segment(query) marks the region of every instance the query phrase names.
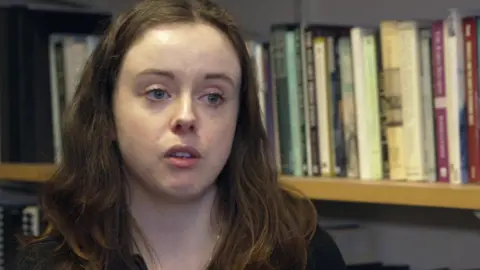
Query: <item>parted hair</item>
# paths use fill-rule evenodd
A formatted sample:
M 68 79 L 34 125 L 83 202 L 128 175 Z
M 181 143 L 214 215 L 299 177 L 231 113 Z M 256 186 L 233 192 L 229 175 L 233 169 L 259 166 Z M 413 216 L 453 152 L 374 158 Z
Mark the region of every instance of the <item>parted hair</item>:
M 226 11 L 208 0 L 151 0 L 141 2 L 112 21 L 83 69 L 74 97 L 64 116 L 62 132 L 62 159 L 56 172 L 46 184 L 40 197 L 48 226 L 42 236 L 28 242 L 40 241 L 46 237 L 59 237 L 63 243 L 58 249 L 56 258 L 58 269 L 116 269 L 123 265 L 132 265 L 133 222 L 128 206 L 128 186 L 118 145 L 109 134 L 115 126 L 112 108 L 112 98 L 121 66 L 127 51 L 147 30 L 162 24 L 189 23 L 207 23 L 215 27 L 227 37 L 234 47 L 241 66 L 240 103 L 235 136 L 230 155 L 216 182 L 218 193 L 219 218 L 226 225 L 220 243 L 208 269 L 223 270 L 234 270 L 305 269 L 308 243 L 314 232 L 317 224 L 316 211 L 312 203 L 297 192 L 281 184 L 262 121 L 255 76 L 255 71 L 240 30 Z

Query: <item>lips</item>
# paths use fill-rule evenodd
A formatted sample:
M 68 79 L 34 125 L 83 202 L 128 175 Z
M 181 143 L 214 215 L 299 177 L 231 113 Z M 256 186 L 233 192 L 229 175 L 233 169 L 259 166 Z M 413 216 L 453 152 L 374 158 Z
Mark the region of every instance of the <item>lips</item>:
M 177 145 L 172 147 L 166 152 L 165 157 L 170 158 L 176 158 L 189 159 L 191 158 L 196 159 L 201 158 L 201 155 L 199 151 L 195 148 L 190 146 L 182 145 Z
M 174 168 L 179 169 L 187 169 L 194 168 L 199 162 L 201 155 L 199 151 L 193 147 L 189 146 L 181 145 L 176 146 L 172 147 L 165 153 L 165 157 L 168 164 Z

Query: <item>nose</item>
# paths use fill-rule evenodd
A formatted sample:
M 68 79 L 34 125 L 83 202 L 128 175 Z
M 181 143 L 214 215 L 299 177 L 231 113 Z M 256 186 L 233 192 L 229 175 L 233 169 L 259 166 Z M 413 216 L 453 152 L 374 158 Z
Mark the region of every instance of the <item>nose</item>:
M 197 123 L 196 122 L 196 117 L 194 112 L 193 103 L 191 99 L 187 94 L 179 99 L 177 101 L 175 108 L 174 116 L 173 116 L 171 124 L 171 128 L 174 133 L 182 133 L 195 132 Z

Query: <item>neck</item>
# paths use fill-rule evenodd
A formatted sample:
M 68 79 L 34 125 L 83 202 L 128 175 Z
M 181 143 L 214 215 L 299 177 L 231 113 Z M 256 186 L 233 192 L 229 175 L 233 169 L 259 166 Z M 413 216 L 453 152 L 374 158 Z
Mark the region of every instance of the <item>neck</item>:
M 138 245 L 138 252 L 141 254 L 150 266 L 161 264 L 162 269 L 168 269 L 167 265 L 172 265 L 172 269 L 179 266 L 175 260 L 181 261 L 185 254 L 191 254 L 191 261 L 183 261 L 188 264 L 190 268 L 183 269 L 195 269 L 194 265 L 201 264 L 205 264 L 212 253 L 217 239 L 219 227 L 217 223 L 215 201 L 217 190 L 215 186 L 210 189 L 202 196 L 194 200 L 186 202 L 159 200 L 160 195 L 152 196 L 141 187 L 133 184 L 131 188 L 130 206 L 130 210 L 135 222 L 141 234 L 134 232 L 134 239 Z M 156 269 L 154 266 L 148 269 Z

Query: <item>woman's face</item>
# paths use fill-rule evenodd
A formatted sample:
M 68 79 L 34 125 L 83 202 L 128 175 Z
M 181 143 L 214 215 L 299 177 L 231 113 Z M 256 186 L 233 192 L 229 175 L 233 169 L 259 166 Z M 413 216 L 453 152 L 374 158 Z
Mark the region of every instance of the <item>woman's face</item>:
M 163 25 L 150 30 L 130 48 L 126 55 L 118 79 L 113 101 L 113 108 L 116 126 L 115 134 L 129 178 L 156 195 L 177 200 L 191 199 L 200 195 L 213 185 L 229 156 L 235 132 L 238 111 L 241 70 L 238 58 L 230 41 L 218 30 L 206 24 L 199 23 Z

